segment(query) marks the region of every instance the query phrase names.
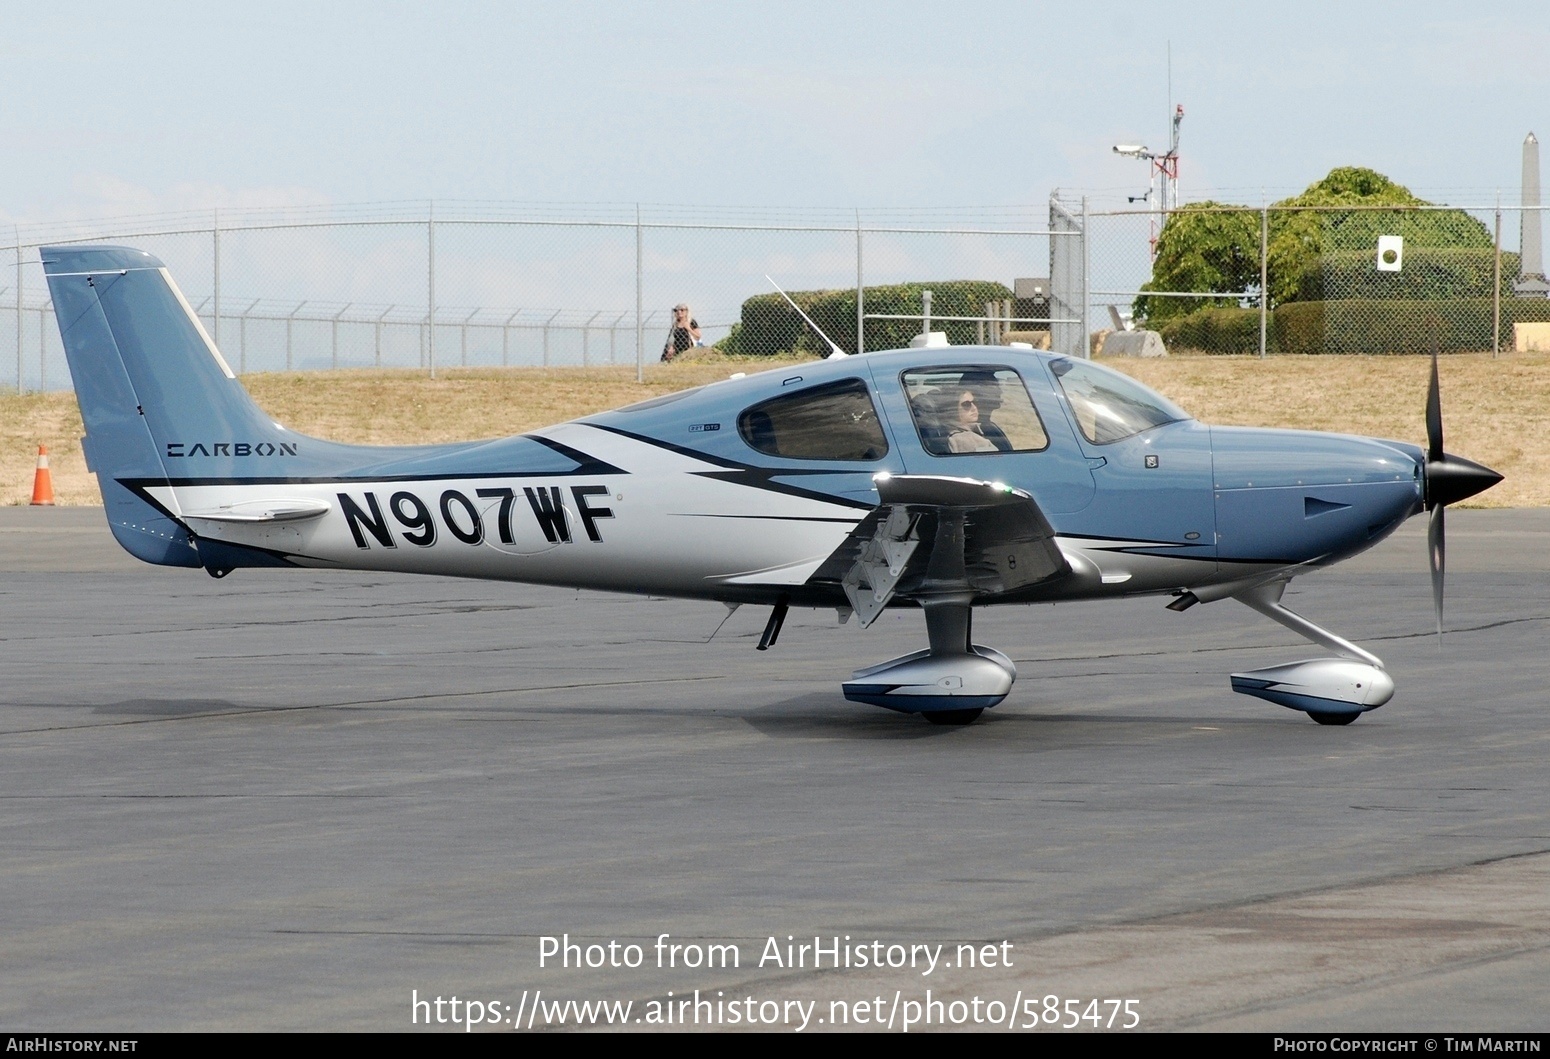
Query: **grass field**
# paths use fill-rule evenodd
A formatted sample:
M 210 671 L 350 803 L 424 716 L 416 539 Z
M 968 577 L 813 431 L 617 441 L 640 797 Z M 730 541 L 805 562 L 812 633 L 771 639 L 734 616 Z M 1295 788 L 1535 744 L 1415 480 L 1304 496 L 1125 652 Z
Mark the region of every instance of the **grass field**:
M 444 371 L 433 381 L 413 371 L 351 371 L 250 375 L 242 381 L 273 418 L 302 433 L 346 442 L 415 444 L 509 435 L 726 377 L 732 371 L 756 371 L 780 365 L 765 358 L 750 362 L 706 359 L 648 367 L 644 385 L 635 381 L 633 368 L 473 369 Z M 1176 357 L 1149 360 L 1110 358 L 1104 362 L 1141 379 L 1208 423 L 1273 426 L 1344 432 L 1424 443 L 1424 407 L 1429 361 L 1420 357 Z M 1550 505 L 1550 355 L 1518 354 L 1495 359 L 1485 355 L 1450 355 L 1441 360 L 1441 379 L 1448 450 L 1504 472 L 1507 480 L 1463 506 L 1509 507 Z M 25 504 L 30 501 L 37 444 L 49 446 L 57 502 L 72 505 L 101 504 L 93 477 L 86 472 L 79 442 L 82 428 L 73 393 L 0 395 L 0 503 Z

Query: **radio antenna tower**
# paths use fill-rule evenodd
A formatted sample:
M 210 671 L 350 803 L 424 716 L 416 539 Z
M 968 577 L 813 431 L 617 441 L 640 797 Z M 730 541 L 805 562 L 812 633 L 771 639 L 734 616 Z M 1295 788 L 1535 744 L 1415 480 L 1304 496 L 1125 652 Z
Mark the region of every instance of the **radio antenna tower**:
M 1149 188 L 1145 198 L 1154 206 L 1150 224 L 1149 243 L 1152 257 L 1155 258 L 1160 230 L 1168 215 L 1179 206 L 1178 187 L 1180 131 L 1184 113 L 1183 105 L 1172 102 L 1171 81 L 1171 41 L 1168 48 L 1168 91 L 1171 125 L 1168 151 L 1161 154 L 1152 152 L 1144 145 L 1121 144 L 1113 147 L 1115 153 L 1150 162 Z

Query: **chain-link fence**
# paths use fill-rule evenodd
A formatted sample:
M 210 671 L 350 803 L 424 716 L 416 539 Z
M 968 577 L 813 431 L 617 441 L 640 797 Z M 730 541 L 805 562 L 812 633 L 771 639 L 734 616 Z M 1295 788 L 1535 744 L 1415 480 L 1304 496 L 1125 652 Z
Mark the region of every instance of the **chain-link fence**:
M 743 211 L 667 207 L 417 203 L 369 207 L 208 213 L 24 228 L 0 255 L 0 364 L 18 390 L 61 389 L 70 385 L 38 250 L 52 243 L 119 243 L 149 251 L 165 263 L 229 361 L 241 372 L 382 367 L 420 369 L 537 365 L 638 365 L 706 345 L 748 357 L 796 351 L 827 353 L 829 347 L 774 288 L 775 283 L 846 353 L 902 346 L 922 331 L 944 331 L 949 342 L 1024 340 L 1048 346 L 1051 327 L 1066 327 L 1056 347 L 1082 352 L 1081 233 L 1079 217 L 1053 231 L 1044 208 L 907 211 Z M 1047 292 L 1057 259 L 1068 282 L 1057 313 Z M 673 308 L 687 305 L 686 319 L 675 322 Z
M 230 362 L 241 372 L 383 367 L 419 369 L 539 365 L 636 365 L 707 345 L 738 356 L 829 352 L 824 336 L 846 352 L 896 348 L 936 331 L 952 344 L 1019 341 L 1073 355 L 1118 348 L 1108 335 L 1124 329 L 1156 330 L 1168 350 L 1216 353 L 1397 353 L 1508 350 L 1550 345 L 1550 309 L 1538 230 L 1542 209 L 1443 206 L 1267 207 L 1184 206 L 1166 216 L 1152 210 L 1089 212 L 1085 201 L 1055 195 L 1045 207 L 916 211 L 762 211 L 667 207 L 423 203 L 182 215 L 20 229 L 0 256 L 0 366 L 19 391 L 70 387 L 37 250 L 48 243 L 115 242 L 145 249 L 165 262 Z
M 1088 214 L 1087 237 L 1094 314 L 1108 330 L 1139 328 L 1158 332 L 1169 351 L 1239 354 L 1490 352 L 1550 348 L 1550 307 L 1538 232 L 1544 208 L 1409 206 L 1293 206 L 1235 207 L 1186 205 L 1165 218 L 1155 212 L 1125 211 Z M 1104 348 L 1106 334 L 1093 335 L 1094 348 Z

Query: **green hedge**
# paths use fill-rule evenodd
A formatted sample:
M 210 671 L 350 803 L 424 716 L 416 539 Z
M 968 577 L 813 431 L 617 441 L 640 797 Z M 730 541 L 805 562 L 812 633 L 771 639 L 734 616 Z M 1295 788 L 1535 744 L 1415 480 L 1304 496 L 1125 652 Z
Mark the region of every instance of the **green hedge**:
M 1321 254 L 1317 265 L 1299 278 L 1295 301 L 1360 298 L 1369 299 L 1458 299 L 1491 297 L 1495 258 L 1493 248 L 1405 248 L 1402 272 L 1378 272 L 1375 250 L 1340 251 Z M 1512 297 L 1512 283 L 1518 272 L 1518 254 L 1502 253 L 1500 285 L 1504 299 Z
M 741 355 L 774 355 L 792 351 L 823 355 L 830 351 L 777 292 L 752 296 L 742 304 L 740 320 L 716 347 L 724 352 Z M 960 280 L 864 287 L 866 313 L 920 314 L 924 289 L 933 291 L 932 316 L 982 316 L 987 302 L 1012 298 L 1012 291 L 1003 284 L 989 281 Z M 856 291 L 852 289 L 789 292 L 791 297 L 840 348 L 850 353 L 856 349 Z M 865 328 L 866 352 L 907 347 L 910 339 L 920 331 L 920 320 L 867 320 Z M 933 330 L 944 330 L 953 345 L 972 344 L 976 336 L 974 322 L 945 323 L 933 321 Z
M 1489 297 L 1427 300 L 1397 299 L 1348 299 L 1291 303 L 1278 307 L 1273 314 L 1274 347 L 1280 353 L 1427 353 L 1435 346 L 1440 352 L 1483 351 L 1491 348 L 1493 325 L 1493 300 Z M 1550 321 L 1550 300 L 1502 299 L 1501 326 L 1503 343 L 1511 342 L 1512 323 L 1522 321 Z
M 1267 351 L 1273 353 L 1427 353 L 1435 343 L 1440 352 L 1489 351 L 1492 338 L 1493 300 L 1488 296 L 1477 298 L 1437 299 L 1347 299 L 1287 303 L 1274 310 L 1267 321 Z M 1164 323 L 1159 330 L 1169 350 L 1227 354 L 1253 354 L 1259 349 L 1259 315 L 1256 309 L 1206 308 Z M 1501 338 L 1504 345 L 1511 345 L 1513 322 L 1550 321 L 1550 300 L 1503 298 L 1501 302 Z
M 1159 330 L 1166 347 L 1216 354 L 1258 353 L 1259 347 L 1260 312 L 1256 309 L 1232 308 L 1206 308 L 1166 321 Z

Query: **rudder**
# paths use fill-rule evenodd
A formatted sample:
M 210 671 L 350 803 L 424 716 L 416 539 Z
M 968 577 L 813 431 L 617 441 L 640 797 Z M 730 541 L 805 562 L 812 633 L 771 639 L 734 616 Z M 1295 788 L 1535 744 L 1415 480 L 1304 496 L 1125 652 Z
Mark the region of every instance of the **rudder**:
M 162 263 L 150 254 L 122 246 L 42 247 L 41 255 L 86 431 L 84 446 L 89 469 L 97 474 L 110 526 L 119 543 L 141 560 L 162 565 L 201 567 L 199 554 L 177 516 L 149 500 L 142 487 L 175 479 L 246 478 L 273 471 L 273 457 L 296 454 L 302 439 L 269 420 L 240 385 Z

